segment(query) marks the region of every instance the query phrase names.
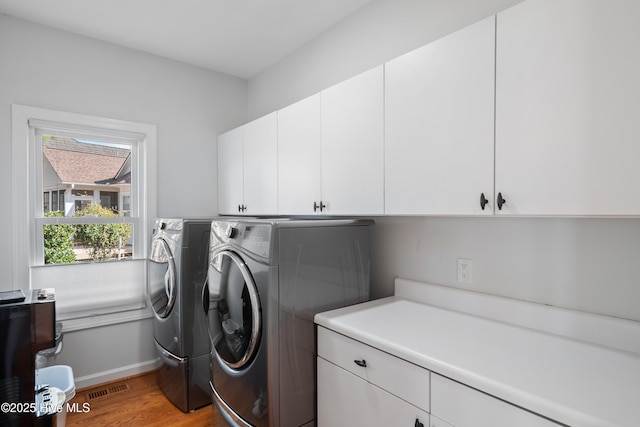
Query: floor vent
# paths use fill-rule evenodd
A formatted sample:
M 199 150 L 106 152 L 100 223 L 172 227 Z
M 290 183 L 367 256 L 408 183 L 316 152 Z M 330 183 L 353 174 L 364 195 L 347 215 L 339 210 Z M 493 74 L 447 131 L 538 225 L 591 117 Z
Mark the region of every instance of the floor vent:
M 87 399 L 90 400 L 101 398 L 109 395 L 126 391 L 130 388 L 127 383 L 120 383 L 95 390 L 87 393 Z

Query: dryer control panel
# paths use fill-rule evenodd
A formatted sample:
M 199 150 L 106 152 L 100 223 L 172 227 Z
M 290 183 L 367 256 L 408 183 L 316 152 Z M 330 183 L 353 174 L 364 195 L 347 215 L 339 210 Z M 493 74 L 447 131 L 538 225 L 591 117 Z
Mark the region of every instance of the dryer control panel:
M 224 244 L 228 244 L 239 247 L 260 257 L 268 259 L 270 254 L 273 227 L 269 224 L 252 223 L 239 221 L 213 221 L 211 229 L 211 236 L 210 247 L 213 249 Z

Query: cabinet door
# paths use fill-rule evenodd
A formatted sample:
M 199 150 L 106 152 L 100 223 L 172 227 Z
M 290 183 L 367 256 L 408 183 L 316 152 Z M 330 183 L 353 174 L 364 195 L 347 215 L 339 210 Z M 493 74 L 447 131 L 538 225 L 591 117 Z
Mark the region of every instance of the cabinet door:
M 493 214 L 493 205 L 489 204 L 482 208 L 480 201 L 482 193 L 489 200 L 493 199 L 495 38 L 495 18 L 491 17 L 436 41 L 387 63 L 385 69 L 385 214 Z
M 238 207 L 244 203 L 243 194 L 243 149 L 244 127 L 240 127 L 218 136 L 218 157 L 217 161 L 218 169 L 218 210 L 219 214 L 239 214 Z
M 244 145 L 244 203 L 246 207 L 245 215 L 273 215 L 277 213 L 277 116 L 275 112 L 245 124 Z
M 433 427 L 456 427 L 432 415 L 430 415 L 430 426 Z
M 278 213 L 286 215 L 309 214 L 314 213 L 314 203 L 320 204 L 321 196 L 321 142 L 320 119 L 320 94 L 316 94 L 278 111 Z
M 429 411 L 430 372 L 426 369 L 401 359 L 388 353 L 367 345 L 356 340 L 319 326 L 317 330 L 317 338 L 318 356 L 347 371 L 383 389 L 418 408 Z M 361 365 L 357 362 L 363 360 L 367 362 Z
M 383 130 L 384 111 L 383 102 L 383 67 L 379 66 L 321 92 L 322 172 L 322 200 L 326 207 L 325 213 L 354 215 L 361 214 L 382 214 L 384 209 L 383 193 L 384 189 Z
M 433 424 L 438 427 L 442 425 L 438 420 L 443 420 L 456 427 L 484 427 L 507 426 L 530 427 L 558 427 L 559 425 L 542 417 L 466 386 L 443 377 L 432 373 L 431 380 L 431 405 Z
M 640 115 L 640 52 L 638 48 L 640 3 L 633 0 L 567 0 L 560 2 L 552 0 L 529 0 L 499 13 L 497 17 L 496 132 L 496 193 L 500 193 L 507 202 L 499 213 L 537 215 L 640 215 L 640 193 L 636 188 L 640 178 L 638 163 L 640 156 L 640 127 L 637 122 Z
M 317 358 L 318 410 L 317 419 L 318 427 L 329 427 L 378 426 L 382 427 L 393 426 L 403 427 L 429 426 L 429 414 L 360 378 L 353 374 L 321 358 Z

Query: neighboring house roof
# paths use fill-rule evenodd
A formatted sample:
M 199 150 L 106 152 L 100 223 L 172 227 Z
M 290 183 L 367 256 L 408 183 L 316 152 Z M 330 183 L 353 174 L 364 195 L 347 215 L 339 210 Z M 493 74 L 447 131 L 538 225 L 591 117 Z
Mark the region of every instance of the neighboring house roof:
M 105 184 L 110 183 L 130 183 L 130 165 L 128 171 L 126 166 L 129 165 L 130 150 L 109 146 L 80 142 L 71 138 L 51 137 L 43 142 L 43 153 L 55 171 L 61 181 L 67 183 Z

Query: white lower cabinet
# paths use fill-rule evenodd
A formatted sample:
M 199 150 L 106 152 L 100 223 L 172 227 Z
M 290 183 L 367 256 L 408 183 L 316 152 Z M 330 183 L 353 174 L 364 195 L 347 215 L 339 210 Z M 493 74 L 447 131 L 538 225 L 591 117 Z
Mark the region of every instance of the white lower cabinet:
M 318 358 L 318 411 L 317 422 L 318 427 L 361 426 L 376 426 L 385 427 L 389 426 L 422 427 L 429 427 L 429 414 L 375 385 L 321 358 Z
M 535 414 L 476 390 L 436 374 L 432 372 L 431 379 L 431 408 L 432 412 L 431 427 L 486 427 L 507 426 L 530 427 L 559 427 L 556 423 Z
M 332 331 L 319 327 L 318 334 L 317 384 L 318 392 L 318 427 L 359 426 L 385 426 L 429 427 L 429 371 L 418 366 Z
M 535 427 L 559 427 L 555 422 L 490 395 L 447 378 L 405 360 L 318 325 L 317 344 L 317 423 L 318 427 L 362 426 L 453 427 L 493 427 L 500 426 Z

